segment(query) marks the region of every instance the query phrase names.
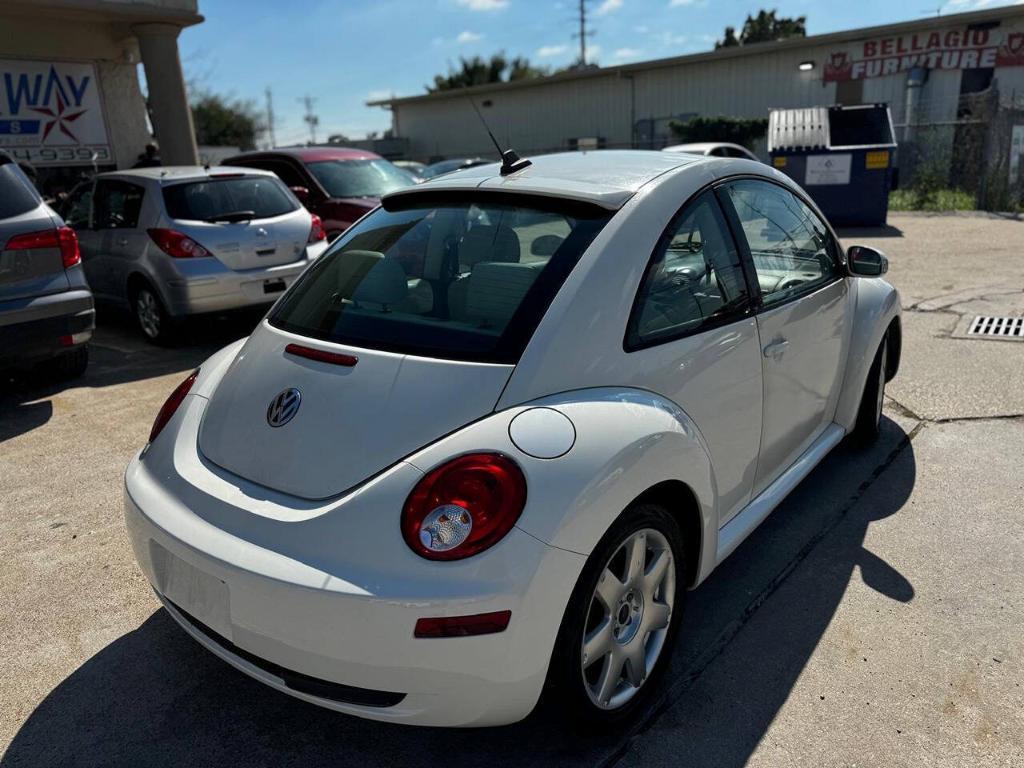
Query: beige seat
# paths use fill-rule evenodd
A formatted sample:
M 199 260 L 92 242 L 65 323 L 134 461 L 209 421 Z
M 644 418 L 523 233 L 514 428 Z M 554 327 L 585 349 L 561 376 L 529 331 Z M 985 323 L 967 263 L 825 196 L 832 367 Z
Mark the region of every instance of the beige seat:
M 517 234 L 509 226 L 477 225 L 468 231 L 459 243 L 458 254 L 460 275 L 453 281 L 448 290 L 449 317 L 458 320 L 466 320 L 466 302 L 470 275 L 476 266 L 482 262 L 517 263 L 520 259 L 520 242 Z

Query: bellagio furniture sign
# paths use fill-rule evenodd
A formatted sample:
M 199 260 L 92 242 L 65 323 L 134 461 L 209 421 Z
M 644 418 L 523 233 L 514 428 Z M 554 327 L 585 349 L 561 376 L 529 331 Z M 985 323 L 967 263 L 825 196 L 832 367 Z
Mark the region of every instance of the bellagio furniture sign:
M 37 165 L 111 164 L 113 157 L 95 68 L 92 63 L 76 62 L 54 62 L 0 59 L 0 145 L 18 160 L 25 160 Z

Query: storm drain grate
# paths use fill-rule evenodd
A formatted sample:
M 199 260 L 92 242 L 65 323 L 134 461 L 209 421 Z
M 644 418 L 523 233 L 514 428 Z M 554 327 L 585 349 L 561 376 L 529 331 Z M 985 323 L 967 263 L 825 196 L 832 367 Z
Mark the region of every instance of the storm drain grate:
M 976 316 L 965 333 L 970 337 L 988 337 L 1004 339 L 1024 340 L 1024 317 Z

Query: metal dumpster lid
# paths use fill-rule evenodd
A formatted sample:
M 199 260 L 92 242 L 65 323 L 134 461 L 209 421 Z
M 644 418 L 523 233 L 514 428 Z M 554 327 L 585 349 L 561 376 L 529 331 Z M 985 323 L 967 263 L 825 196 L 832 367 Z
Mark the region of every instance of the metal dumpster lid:
M 769 113 L 769 123 L 767 140 L 769 153 L 784 149 L 848 149 L 866 147 L 879 148 L 894 147 L 891 119 L 887 104 L 865 104 L 852 106 L 826 106 L 790 109 L 772 109 Z M 830 123 L 830 113 L 835 111 L 866 110 L 885 110 L 884 118 L 888 125 L 889 141 L 852 145 L 845 144 L 833 147 Z

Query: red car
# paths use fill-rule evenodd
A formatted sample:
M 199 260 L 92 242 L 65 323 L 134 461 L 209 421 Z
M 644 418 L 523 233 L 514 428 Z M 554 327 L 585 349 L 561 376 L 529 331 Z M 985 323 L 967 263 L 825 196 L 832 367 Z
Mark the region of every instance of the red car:
M 381 196 L 394 190 L 415 184 L 411 176 L 375 153 L 354 149 L 335 147 L 298 147 L 246 153 L 224 160 L 223 165 L 238 166 L 268 170 L 275 173 L 296 195 L 309 210 L 320 217 L 329 240 L 333 239 L 364 214 L 378 205 Z

